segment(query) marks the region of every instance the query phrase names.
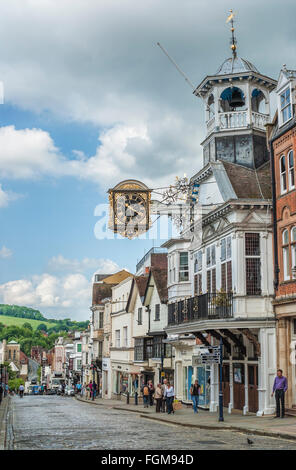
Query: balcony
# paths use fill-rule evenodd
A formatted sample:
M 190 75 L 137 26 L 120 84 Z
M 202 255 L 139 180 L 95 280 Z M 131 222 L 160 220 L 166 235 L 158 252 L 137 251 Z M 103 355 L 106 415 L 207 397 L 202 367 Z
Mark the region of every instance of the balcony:
M 248 127 L 249 123 L 248 111 L 232 111 L 230 112 L 220 112 L 218 115 L 218 127 L 220 130 L 231 129 L 237 129 L 244 128 Z M 251 122 L 254 128 L 260 129 L 265 131 L 265 126 L 269 121 L 269 115 L 253 111 L 252 110 L 251 117 Z M 215 117 L 211 117 L 207 122 L 207 135 L 214 131 L 217 124 L 216 123 Z
M 218 292 L 216 293 L 209 293 L 185 299 L 168 305 L 168 326 L 176 325 L 186 323 L 195 322 L 199 320 L 209 320 L 229 318 L 233 317 L 233 293 L 224 293 Z

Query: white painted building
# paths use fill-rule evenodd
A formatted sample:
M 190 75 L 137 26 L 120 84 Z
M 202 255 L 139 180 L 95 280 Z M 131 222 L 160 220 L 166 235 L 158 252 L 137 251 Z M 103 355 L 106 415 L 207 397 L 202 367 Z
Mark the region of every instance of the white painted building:
M 209 405 L 210 411 L 216 411 L 218 404 L 218 365 L 205 366 L 198 363 L 198 357 L 202 348 L 217 345 L 222 338 L 224 354 L 223 378 L 224 404 L 230 412 L 233 408 L 248 412 L 256 412 L 258 416 L 274 413 L 274 400 L 270 398 L 276 366 L 275 320 L 272 307 L 273 291 L 272 239 L 269 158 L 266 146 L 265 123 L 269 122 L 269 95 L 276 85 L 275 81 L 263 75 L 249 62 L 236 56 L 236 52 L 220 66 L 215 75 L 206 77 L 196 89 L 194 93 L 203 100 L 206 112 L 206 136 L 203 142 L 204 167 L 190 179 L 191 187 L 198 191 L 198 203 L 194 202 L 190 189 L 188 205 L 195 214 L 195 219 L 184 217 L 180 239 L 171 239 L 162 246 L 168 248 L 168 286 L 169 308 L 167 334 L 176 348 L 175 373 L 177 397 L 185 401 L 190 400 L 189 388 L 195 377 L 202 383 L 204 404 Z
M 119 398 L 121 394 L 125 394 L 128 390 L 131 394 L 132 386 L 132 374 L 134 373 L 133 358 L 133 313 L 126 311 L 127 302 L 129 297 L 131 286 L 133 282 L 133 277 L 128 277 L 117 285 L 112 288 L 111 330 L 110 355 L 110 364 L 112 376 L 112 396 Z M 105 361 L 107 369 L 109 361 Z

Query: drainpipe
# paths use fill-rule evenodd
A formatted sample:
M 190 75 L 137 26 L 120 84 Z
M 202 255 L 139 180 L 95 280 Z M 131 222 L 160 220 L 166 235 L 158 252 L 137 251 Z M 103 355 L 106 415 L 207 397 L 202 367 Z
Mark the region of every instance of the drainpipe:
M 274 157 L 273 144 L 273 140 L 271 140 L 270 145 L 270 162 L 271 168 L 272 190 L 272 198 L 273 220 L 273 231 L 274 241 L 273 245 L 274 249 L 274 288 L 276 292 L 279 282 L 279 275 L 278 252 L 278 248 L 277 225 L 276 202 L 276 195 L 275 172 L 275 166 Z

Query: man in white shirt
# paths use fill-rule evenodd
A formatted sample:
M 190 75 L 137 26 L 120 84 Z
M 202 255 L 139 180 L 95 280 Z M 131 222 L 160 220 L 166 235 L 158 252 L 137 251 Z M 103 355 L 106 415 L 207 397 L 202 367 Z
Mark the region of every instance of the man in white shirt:
M 168 380 L 166 379 L 164 379 L 163 382 L 162 386 L 161 384 L 163 398 L 162 403 L 162 410 L 161 410 L 164 414 L 166 411 L 166 404 L 165 391 L 167 387 L 167 384 Z
M 173 407 L 174 393 L 174 388 L 168 381 L 167 383 L 167 387 L 166 387 L 164 395 L 166 399 L 167 405 L 167 413 L 170 414 L 173 412 L 174 413 Z

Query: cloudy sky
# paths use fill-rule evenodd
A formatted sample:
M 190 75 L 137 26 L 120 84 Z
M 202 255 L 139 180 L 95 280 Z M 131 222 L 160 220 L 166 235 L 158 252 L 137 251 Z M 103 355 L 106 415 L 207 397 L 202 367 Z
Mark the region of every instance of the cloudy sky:
M 193 174 L 202 164 L 200 143 L 204 135 L 203 105 L 192 94 L 191 89 L 156 45 L 157 40 L 166 48 L 194 84 L 198 84 L 207 74 L 213 74 L 229 53 L 229 26 L 225 22 L 229 8 L 236 10 L 238 54 L 254 63 L 262 73 L 277 79 L 282 63 L 296 69 L 295 1 L 255 0 L 235 0 L 230 4 L 224 0 L 80 0 L 3 0 L 0 5 L 0 75 L 4 88 L 4 102 L 0 108 L 0 302 L 38 307 L 46 316 L 86 319 L 89 315 L 91 277 L 94 272 L 110 273 L 122 268 L 134 271 L 137 260 L 154 244 L 160 244 L 163 240 L 97 240 L 93 232 L 97 219 L 94 211 L 98 204 L 107 203 L 106 190 L 125 178 L 137 178 L 152 187 L 172 183 L 176 175 Z

